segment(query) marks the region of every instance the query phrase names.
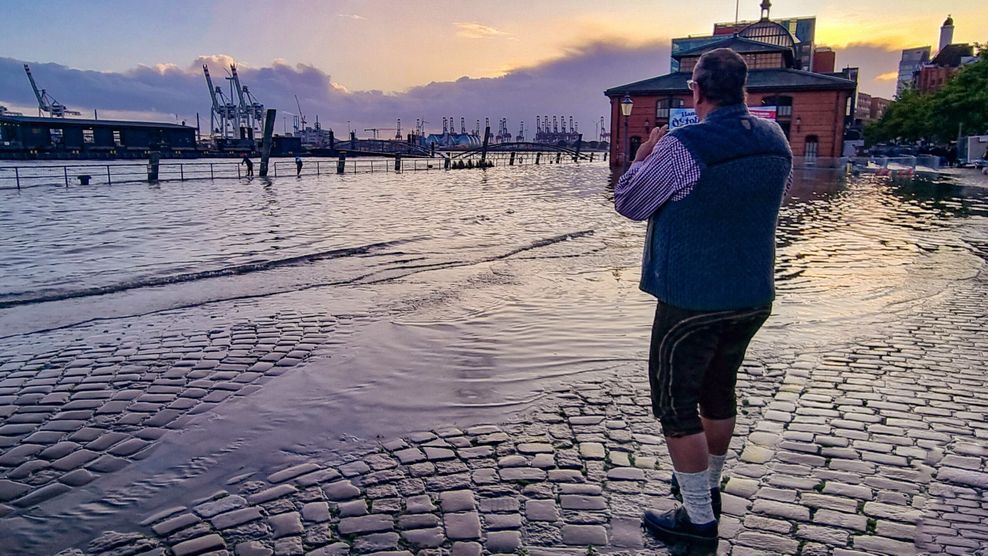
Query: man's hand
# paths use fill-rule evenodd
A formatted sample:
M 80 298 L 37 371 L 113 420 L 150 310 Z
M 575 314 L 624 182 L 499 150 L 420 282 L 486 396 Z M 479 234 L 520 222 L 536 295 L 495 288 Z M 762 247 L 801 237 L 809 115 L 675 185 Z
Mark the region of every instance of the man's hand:
M 664 125 L 661 127 L 653 128 L 650 133 L 648 140 L 645 143 L 641 144 L 636 154 L 635 160 L 636 162 L 645 160 L 652 152 L 658 141 L 668 133 L 668 125 Z

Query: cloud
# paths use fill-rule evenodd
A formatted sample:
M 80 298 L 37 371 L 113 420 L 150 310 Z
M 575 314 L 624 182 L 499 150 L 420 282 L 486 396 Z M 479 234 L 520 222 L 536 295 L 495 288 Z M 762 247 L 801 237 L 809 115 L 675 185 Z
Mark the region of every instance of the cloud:
M 366 20 L 367 18 L 363 16 L 356 14 L 350 14 L 338 13 L 337 16 L 340 17 L 347 18 L 355 20 Z
M 901 58 L 901 49 L 894 45 L 885 43 L 855 43 L 842 47 L 836 48 L 838 69 L 846 66 L 859 67 L 861 71 L 859 77 L 859 90 L 875 95 L 890 98 L 894 95 L 898 64 Z M 888 74 L 893 74 L 894 78 L 888 78 Z
M 431 82 L 396 93 L 368 90 L 352 90 L 333 80 L 330 74 L 310 64 L 293 64 L 279 60 L 263 66 L 249 66 L 226 54 L 200 55 L 185 68 L 172 64 L 142 65 L 123 72 L 103 72 L 77 69 L 54 63 L 30 63 L 39 84 L 68 107 L 90 115 L 97 108 L 102 117 L 111 117 L 111 113 L 139 119 L 174 122 L 176 118 L 194 123 L 198 111 L 205 132 L 209 128 L 210 101 L 201 66 L 208 65 L 215 85 L 227 92 L 226 71 L 230 63 L 237 63 L 242 82 L 266 107 L 277 108 L 282 115 L 297 112 L 294 97 L 297 93 L 307 120 L 314 123 L 316 113 L 324 127 L 345 130 L 348 119 L 355 128 L 394 127 L 396 117 L 402 119 L 403 130 L 411 130 L 417 117 L 431 122 L 430 129 L 435 131 L 444 117 L 464 118 L 471 130 L 478 120 L 507 118 L 514 133 L 523 119 L 528 129 L 534 128 L 535 115 L 573 116 L 589 141 L 601 116 L 609 116 L 607 99 L 602 94 L 606 88 L 667 72 L 669 50 L 666 41 L 632 47 L 603 42 L 587 44 L 568 51 L 563 57 L 535 65 L 512 69 L 500 77 L 462 77 L 454 81 Z M 12 107 L 34 106 L 34 100 L 20 60 L 0 57 L 0 104 Z M 279 133 L 285 128 L 282 121 L 275 127 Z
M 453 24 L 457 29 L 457 36 L 470 39 L 479 39 L 504 36 L 509 36 L 510 34 L 485 25 L 473 22 L 458 22 Z

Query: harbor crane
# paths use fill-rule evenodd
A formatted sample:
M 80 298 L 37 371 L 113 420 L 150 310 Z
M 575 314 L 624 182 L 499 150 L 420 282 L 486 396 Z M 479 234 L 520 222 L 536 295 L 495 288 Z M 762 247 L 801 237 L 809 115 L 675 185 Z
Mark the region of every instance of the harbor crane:
M 213 134 L 218 133 L 224 139 L 232 136 L 232 130 L 238 127 L 237 116 L 237 106 L 232 103 L 232 99 L 227 100 L 224 95 L 221 87 L 214 87 L 209 71 L 208 66 L 204 64 L 203 69 L 206 82 L 209 89 L 212 104 L 210 117 L 211 123 L 210 127 Z
M 239 121 L 242 122 L 243 126 L 250 130 L 248 133 L 253 134 L 254 131 L 259 131 L 264 119 L 264 107 L 250 92 L 248 87 L 241 84 L 235 63 L 230 65 L 231 78 L 236 87 L 239 104 Z
M 396 131 L 396 128 L 365 128 L 364 130 L 365 132 L 369 131 L 373 133 L 373 139 L 376 140 L 378 139 L 378 131 Z
M 300 130 L 305 130 L 306 126 L 306 119 L 303 112 L 297 95 L 294 95 L 298 109 L 298 116 L 296 116 L 296 121 L 294 122 L 295 134 L 297 137 Z
M 39 117 L 44 112 L 49 113 L 52 117 L 59 118 L 63 118 L 67 115 L 81 115 L 79 111 L 68 110 L 66 106 L 60 103 L 47 93 L 45 89 L 39 89 L 28 64 L 24 64 L 24 69 L 28 77 L 38 102 L 39 112 Z

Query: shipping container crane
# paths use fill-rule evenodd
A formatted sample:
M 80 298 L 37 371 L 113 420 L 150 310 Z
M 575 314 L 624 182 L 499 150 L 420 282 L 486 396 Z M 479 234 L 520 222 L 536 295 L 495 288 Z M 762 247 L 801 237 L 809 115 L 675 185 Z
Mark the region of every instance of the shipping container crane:
M 299 100 L 297 96 L 298 95 L 294 95 L 298 109 L 298 117 L 299 123 L 295 125 L 295 135 L 298 136 L 300 130 L 305 130 L 306 124 L 306 120 L 303 112 L 301 108 Z
M 365 128 L 364 131 L 368 131 L 372 132 L 374 141 L 378 139 L 378 131 L 395 131 L 397 128 Z
M 264 116 L 264 109 L 263 104 L 259 103 L 252 95 L 247 87 L 241 84 L 235 63 L 230 65 L 231 78 L 236 88 L 237 96 L 239 101 L 238 118 L 238 122 L 242 122 L 243 127 L 249 129 L 248 136 L 252 135 L 254 131 L 260 131 Z
M 237 106 L 232 103 L 232 98 L 228 102 L 223 93 L 221 87 L 214 87 L 207 65 L 203 64 L 203 70 L 206 82 L 209 89 L 212 104 L 211 111 L 211 132 L 214 134 L 218 132 L 221 138 L 227 138 L 232 137 L 232 128 L 236 127 Z M 215 126 L 219 122 L 219 127 Z
M 48 94 L 45 89 L 39 89 L 32 74 L 28 64 L 24 64 L 24 69 L 28 77 L 38 102 L 39 112 L 39 117 L 44 112 L 49 113 L 52 117 L 59 118 L 63 118 L 67 115 L 80 115 L 80 112 L 76 111 L 68 110 L 66 106 L 60 103 Z

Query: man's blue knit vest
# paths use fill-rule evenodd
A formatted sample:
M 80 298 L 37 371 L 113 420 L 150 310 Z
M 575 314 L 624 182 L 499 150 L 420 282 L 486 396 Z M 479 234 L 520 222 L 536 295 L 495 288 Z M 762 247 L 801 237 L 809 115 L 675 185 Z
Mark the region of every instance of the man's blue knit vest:
M 688 149 L 700 166 L 700 179 L 685 199 L 668 202 L 650 217 L 644 254 L 640 287 L 663 302 L 680 308 L 704 311 L 732 310 L 766 305 L 774 299 L 775 230 L 780 206 L 791 167 L 792 154 L 787 140 L 778 124 L 751 115 L 743 104 L 717 108 L 699 123 L 669 132 Z

